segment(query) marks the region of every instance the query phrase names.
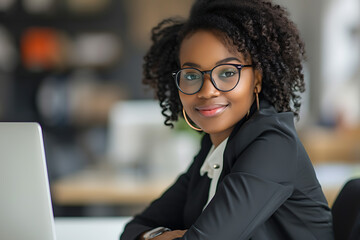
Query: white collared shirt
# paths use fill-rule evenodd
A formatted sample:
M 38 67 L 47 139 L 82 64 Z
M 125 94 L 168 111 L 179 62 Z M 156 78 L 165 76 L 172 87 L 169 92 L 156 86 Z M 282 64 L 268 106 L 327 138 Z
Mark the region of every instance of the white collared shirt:
M 206 172 L 208 176 L 211 180 L 211 184 L 210 184 L 208 200 L 203 209 L 205 209 L 208 204 L 211 200 L 215 194 L 218 181 L 223 168 L 223 155 L 227 142 L 228 138 L 227 138 L 223 141 L 215 148 L 213 144 L 200 170 L 200 175 L 203 176 Z

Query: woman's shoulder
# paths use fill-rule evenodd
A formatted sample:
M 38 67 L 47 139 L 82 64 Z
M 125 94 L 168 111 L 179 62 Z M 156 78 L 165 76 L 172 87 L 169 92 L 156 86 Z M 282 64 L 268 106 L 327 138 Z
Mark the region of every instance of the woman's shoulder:
M 265 100 L 262 100 L 260 104 L 260 109 L 255 111 L 251 117 L 247 121 L 240 125 L 236 126 L 229 139 L 229 144 L 236 144 L 236 149 L 240 150 L 244 149 L 255 141 L 261 139 L 266 139 L 270 143 L 277 147 L 280 144 L 292 145 L 298 142 L 298 138 L 294 123 L 294 114 L 291 112 L 277 112 L 275 108 L 271 104 Z M 284 141 L 279 142 L 279 139 Z
M 243 172 L 262 177 L 276 182 L 291 181 L 296 174 L 299 159 L 300 143 L 298 139 L 294 124 L 294 114 L 287 112 L 279 113 L 270 105 L 263 103 L 259 111 L 256 111 L 249 119 L 233 132 L 225 150 L 224 159 L 228 169 L 232 172 Z

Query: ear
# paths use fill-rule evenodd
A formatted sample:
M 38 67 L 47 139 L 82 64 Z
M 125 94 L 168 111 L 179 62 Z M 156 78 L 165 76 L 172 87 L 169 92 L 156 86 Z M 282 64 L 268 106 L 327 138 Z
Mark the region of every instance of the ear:
M 262 89 L 262 72 L 260 70 L 256 69 L 255 70 L 254 72 L 255 76 L 254 88 L 256 88 L 258 93 L 260 93 Z

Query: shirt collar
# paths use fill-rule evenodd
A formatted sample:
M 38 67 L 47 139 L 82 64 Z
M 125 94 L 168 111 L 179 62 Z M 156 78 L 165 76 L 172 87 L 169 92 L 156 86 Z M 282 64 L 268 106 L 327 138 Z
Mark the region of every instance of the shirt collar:
M 228 139 L 229 138 L 224 139 L 215 149 L 214 144 L 211 148 L 200 170 L 200 175 L 203 176 L 206 172 L 209 178 L 213 178 L 215 169 L 222 169 L 223 161 L 223 155 Z

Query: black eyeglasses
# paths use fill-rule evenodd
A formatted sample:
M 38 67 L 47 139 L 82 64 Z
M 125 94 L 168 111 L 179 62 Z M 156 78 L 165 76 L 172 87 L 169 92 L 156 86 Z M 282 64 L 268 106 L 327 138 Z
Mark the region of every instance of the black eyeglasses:
M 237 85 L 240 79 L 241 69 L 245 67 L 252 67 L 252 65 L 230 64 L 221 64 L 216 66 L 211 70 L 204 71 L 194 68 L 184 68 L 172 73 L 172 75 L 176 82 L 177 88 L 183 93 L 188 95 L 192 95 L 200 91 L 203 85 L 204 81 L 204 74 L 210 74 L 210 78 L 213 85 L 217 90 L 224 92 L 228 92 L 234 89 Z

